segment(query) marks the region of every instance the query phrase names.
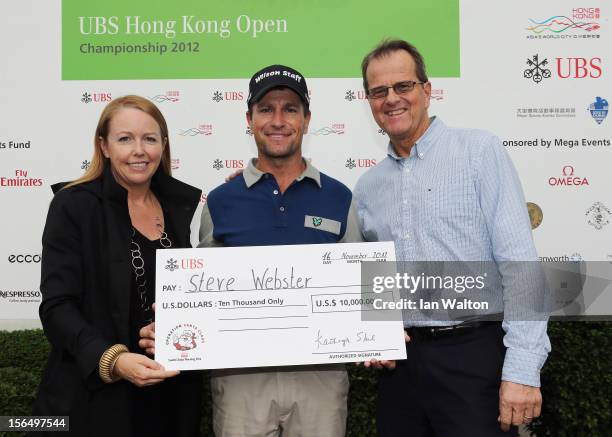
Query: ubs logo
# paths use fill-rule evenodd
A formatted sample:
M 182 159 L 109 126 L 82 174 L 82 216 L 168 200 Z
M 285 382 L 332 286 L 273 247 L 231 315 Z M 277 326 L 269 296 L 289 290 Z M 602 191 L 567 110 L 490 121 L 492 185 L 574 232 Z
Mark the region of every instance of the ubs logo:
M 542 79 L 546 79 L 551 77 L 551 73 L 550 69 L 546 68 L 548 65 L 548 61 L 545 57 L 543 60 L 540 60 L 538 53 L 530 58 L 528 58 L 526 62 L 527 66 L 523 73 L 525 78 L 531 79 L 536 83 L 540 83 Z
M 244 160 L 229 159 L 223 160 L 217 158 L 213 162 L 212 168 L 216 170 L 220 170 L 224 168 L 231 169 L 244 169 Z
M 365 158 L 355 159 L 352 158 L 348 158 L 345 163 L 345 167 L 349 169 L 349 170 L 353 170 L 355 168 L 366 168 L 373 167 L 377 164 L 376 159 Z
M 218 103 L 222 101 L 244 101 L 244 93 L 241 91 L 220 91 L 218 90 L 213 93 L 212 98 L 214 102 Z
M 599 57 L 588 58 L 578 57 L 570 57 L 566 58 L 556 58 L 557 70 L 558 76 L 562 79 L 571 78 L 576 79 L 591 78 L 596 79 L 602 77 L 602 59 Z
M 354 101 L 355 100 L 367 100 L 367 95 L 365 91 L 363 90 L 346 90 L 345 94 L 344 99 L 350 102 Z
M 111 93 L 103 92 L 95 92 L 91 93 L 86 91 L 86 92 L 82 93 L 80 101 L 86 104 L 94 102 L 94 103 L 109 102 L 113 99 Z
M 166 264 L 165 269 L 170 270 L 168 271 L 172 272 L 179 269 L 177 260 L 171 258 L 169 259 L 168 259 Z
M 200 258 L 184 258 L 186 259 L 181 259 L 181 268 L 187 270 L 200 269 L 204 267 L 204 260 Z
M 599 57 L 588 58 L 578 57 L 571 57 L 561 58 L 557 57 L 555 60 L 555 71 L 558 78 L 563 79 L 587 79 L 585 78 L 597 79 L 601 77 L 603 72 L 602 67 L 602 59 Z M 539 84 L 544 79 L 549 79 L 552 75 L 551 69 L 549 69 L 549 62 L 547 58 L 541 59 L 537 53 L 526 60 L 527 67 L 523 72 L 524 78 L 530 79 Z

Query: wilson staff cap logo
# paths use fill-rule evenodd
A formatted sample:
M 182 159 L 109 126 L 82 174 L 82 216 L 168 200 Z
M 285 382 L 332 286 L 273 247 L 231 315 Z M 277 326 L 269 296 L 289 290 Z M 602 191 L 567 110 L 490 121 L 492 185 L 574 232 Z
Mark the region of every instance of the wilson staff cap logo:
M 296 92 L 306 107 L 307 109 L 310 103 L 308 90 L 305 79 L 301 73 L 289 67 L 281 65 L 272 65 L 262 69 L 253 75 L 249 83 L 249 95 L 247 99 L 247 103 L 248 107 L 262 98 L 266 93 L 275 88 L 284 87 L 288 88 Z

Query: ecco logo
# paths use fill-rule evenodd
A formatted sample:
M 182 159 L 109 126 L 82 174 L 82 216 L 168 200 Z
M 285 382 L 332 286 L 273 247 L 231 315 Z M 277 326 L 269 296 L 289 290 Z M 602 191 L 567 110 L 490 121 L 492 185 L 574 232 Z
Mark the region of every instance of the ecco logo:
M 24 255 L 20 254 L 16 255 L 13 254 L 9 255 L 8 260 L 11 263 L 40 263 L 41 261 L 41 255 L 39 254 L 32 255 L 28 254 Z

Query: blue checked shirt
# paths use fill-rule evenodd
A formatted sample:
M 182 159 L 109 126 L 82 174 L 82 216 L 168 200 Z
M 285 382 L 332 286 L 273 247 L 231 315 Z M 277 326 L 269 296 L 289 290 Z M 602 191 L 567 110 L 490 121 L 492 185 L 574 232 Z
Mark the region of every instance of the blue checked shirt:
M 361 227 L 366 241 L 395 241 L 397 261 L 538 261 L 532 237 L 530 223 L 519 179 L 510 158 L 498 138 L 490 133 L 480 130 L 448 128 L 440 119 L 434 117 L 428 129 L 412 148 L 409 156 L 405 158 L 398 157 L 390 143 L 387 157 L 363 175 L 357 183 L 354 194 Z M 507 348 L 502 374 L 503 380 L 534 386 L 540 386 L 540 371 L 550 350 L 550 344 L 546 331 L 547 321 L 516 321 L 505 320 L 502 325 L 505 332 L 504 343 Z M 505 299 L 520 294 L 516 281 L 506 281 L 502 277 L 503 286 L 496 290 L 489 290 L 490 296 L 486 296 L 491 313 L 503 313 Z M 448 325 L 448 322 L 433 321 L 419 323 L 430 325 Z

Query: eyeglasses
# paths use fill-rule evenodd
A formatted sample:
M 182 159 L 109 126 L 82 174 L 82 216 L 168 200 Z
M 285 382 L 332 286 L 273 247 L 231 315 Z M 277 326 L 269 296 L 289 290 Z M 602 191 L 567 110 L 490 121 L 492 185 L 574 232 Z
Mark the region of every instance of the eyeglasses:
M 367 96 L 370 98 L 377 99 L 387 97 L 389 92 L 389 88 L 393 88 L 394 92 L 399 95 L 407 93 L 414 89 L 415 85 L 420 84 L 425 84 L 425 82 L 407 81 L 402 81 L 396 83 L 391 86 L 383 86 L 372 88 L 367 91 Z

